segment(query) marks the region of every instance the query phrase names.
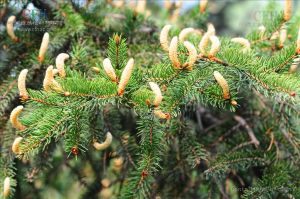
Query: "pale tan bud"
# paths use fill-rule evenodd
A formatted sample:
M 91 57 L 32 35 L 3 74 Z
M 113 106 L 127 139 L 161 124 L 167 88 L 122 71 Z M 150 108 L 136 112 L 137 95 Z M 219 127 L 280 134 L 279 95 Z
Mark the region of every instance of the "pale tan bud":
M 65 60 L 69 58 L 69 55 L 65 53 L 60 53 L 56 58 L 56 67 L 58 70 L 59 74 L 61 78 L 64 78 L 66 75 L 64 67 L 65 63 L 64 65 Z
M 122 169 L 124 160 L 123 157 L 118 157 L 120 158 L 115 158 L 113 161 L 113 170 L 117 171 L 118 172 Z
M 109 59 L 110 58 L 107 58 L 103 60 L 103 66 L 105 71 L 108 76 L 113 82 L 117 82 L 118 81 L 117 79 L 117 75 L 116 77 L 115 71 Z
M 199 4 L 200 13 L 204 13 L 206 10 L 208 2 L 208 0 L 200 0 L 200 6 Z
M 167 10 L 171 9 L 172 5 L 172 2 L 169 0 L 164 0 L 164 6 Z
M 109 179 L 107 178 L 105 178 L 101 180 L 101 182 L 102 186 L 106 188 L 110 186 L 111 183 Z
M 41 44 L 40 48 L 39 53 L 38 59 L 41 64 L 44 61 L 46 52 L 49 44 L 49 35 L 46 31 L 46 33 L 44 33 Z
M 192 70 L 192 68 L 197 59 L 198 53 L 197 55 L 197 51 L 194 45 L 191 43 L 187 41 L 186 42 L 185 40 L 184 45 L 187 49 L 189 53 L 188 61 L 187 64 L 187 68 L 188 70 Z
M 28 69 L 23 69 L 20 73 L 18 79 L 18 86 L 19 94 L 22 100 L 27 100 L 29 97 L 28 93 L 26 89 L 26 78 L 28 71 Z
M 284 47 L 284 42 L 286 41 L 287 35 L 287 30 L 285 26 L 283 26 L 280 31 L 279 36 L 279 47 L 282 48 Z
M 15 139 L 12 145 L 12 152 L 17 155 L 21 153 L 20 148 L 21 147 L 19 147 L 21 142 L 23 138 L 22 137 L 19 137 L 15 138 Z
M 228 84 L 224 77 L 217 71 L 214 71 L 214 76 L 216 80 L 222 89 L 223 91 L 223 98 L 226 99 L 230 99 L 230 93 Z
M 183 4 L 183 1 L 182 0 L 179 0 L 175 1 L 175 7 L 177 8 L 181 8 Z
M 284 11 L 284 20 L 286 21 L 290 20 L 292 13 L 292 2 L 293 4 L 292 0 L 285 0 Z
M 209 41 L 210 33 L 206 32 L 203 36 L 198 46 L 201 53 L 201 54 L 206 55 L 206 49 L 208 45 Z
M 242 51 L 245 53 L 246 52 L 248 52 L 252 49 L 250 48 L 251 46 L 250 42 L 246 39 L 244 38 L 238 37 L 236 38 L 231 39 L 232 42 L 241 44 L 243 47 Z
M 211 35 L 215 35 L 216 33 L 216 31 L 214 25 L 212 23 L 208 23 L 207 26 L 207 32 L 211 33 L 209 34 Z
M 169 50 L 169 46 L 168 35 L 170 30 L 172 26 L 170 25 L 165 25 L 162 29 L 160 35 L 160 43 L 163 49 L 163 50 L 168 52 Z
M 19 105 L 21 106 L 16 106 L 18 107 L 14 108 L 10 115 L 10 121 L 13 127 L 19 130 L 25 130 L 26 127 L 19 122 L 18 117 L 22 111 L 23 110 L 23 106 Z
M 279 36 L 279 32 L 277 31 L 275 32 L 271 35 L 271 36 L 270 40 L 274 40 L 278 38 Z
M 155 108 L 153 112 L 155 116 L 161 119 L 165 119 L 168 120 L 172 117 L 171 116 L 169 113 L 165 113 L 160 110 L 161 109 Z
M 294 59 L 293 62 L 290 67 L 289 72 L 292 73 L 296 72 L 298 67 L 300 63 L 300 57 L 298 57 Z
M 181 64 L 179 60 L 177 52 L 178 44 L 178 37 L 176 36 L 172 38 L 169 49 L 169 57 L 171 61 L 173 66 L 175 67 L 173 68 L 179 69 L 181 68 Z
M 3 195 L 4 197 L 8 197 L 10 193 L 10 177 L 6 177 L 3 184 Z
M 117 92 L 119 96 L 122 96 L 124 92 L 126 86 L 131 76 L 134 66 L 134 59 L 132 58 L 130 58 L 122 73 L 118 87 L 118 91 Z
M 170 21 L 175 22 L 176 22 L 180 14 L 180 12 L 182 5 L 182 0 L 179 0 L 175 2 L 175 8 L 171 16 L 171 17 Z
M 101 70 L 97 67 L 92 67 L 92 70 L 96 72 L 97 73 L 101 72 L 99 71 Z
M 210 57 L 214 57 L 220 49 L 221 45 L 221 44 L 217 36 L 210 36 L 211 46 L 211 48 L 208 55 Z
M 103 188 L 100 193 L 100 198 L 103 199 L 111 199 L 112 197 L 112 191 L 108 188 Z
M 157 107 L 158 106 L 159 106 L 162 101 L 163 97 L 160 89 L 158 85 L 154 82 L 149 82 L 150 87 L 154 94 L 155 94 L 155 98 L 153 102 L 153 105 Z
M 112 141 L 113 138 L 111 133 L 109 132 L 107 132 L 105 141 L 102 143 L 94 142 L 93 145 L 96 150 L 103 150 L 107 148 L 111 145 Z
M 16 20 L 16 17 L 14 16 L 10 16 L 7 21 L 6 27 L 7 31 L 7 33 L 11 39 L 15 42 L 19 41 L 18 40 L 18 39 L 15 34 L 14 31 L 14 24 Z
M 120 0 L 112 2 L 112 5 L 118 8 L 123 7 L 125 3 L 125 1 L 123 0 Z
M 194 28 L 184 28 L 184 30 L 183 28 L 179 34 L 179 40 L 180 42 L 184 42 L 187 36 L 192 33 L 196 31 L 195 30 Z
M 207 31 L 203 36 L 198 46 L 201 53 L 201 54 L 205 55 L 207 54 L 206 49 L 208 46 L 210 40 L 210 36 L 216 35 L 215 34 L 215 29 L 213 25 L 214 24 L 208 23 L 207 26 Z
M 58 92 L 62 91 L 62 89 L 58 82 L 56 81 L 55 80 L 53 76 L 53 66 L 51 65 L 47 68 L 46 72 L 43 82 L 43 87 L 45 91 L 51 91 L 51 89 L 52 89 Z
M 137 1 L 137 3 L 136 12 L 140 13 L 144 13 L 145 11 L 147 1 L 145 0 L 141 0 Z

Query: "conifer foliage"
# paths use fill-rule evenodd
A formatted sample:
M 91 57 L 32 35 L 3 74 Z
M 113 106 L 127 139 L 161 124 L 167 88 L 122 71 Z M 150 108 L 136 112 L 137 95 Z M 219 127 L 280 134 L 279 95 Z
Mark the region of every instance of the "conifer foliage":
M 271 1 L 264 12 L 272 14 L 272 19 L 266 18 L 253 27 L 248 35 L 235 37 L 222 36 L 209 20 L 210 1 L 205 0 L 184 15 L 180 15 L 182 1 L 163 1 L 164 8 L 157 9 L 158 5 L 147 0 L 131 1 L 103 1 L 38 1 L 14 3 L 4 1 L 0 9 L 0 18 L 5 26 L 0 34 L 1 51 L 0 104 L 1 128 L 0 185 L 1 189 L 0 198 L 207 198 L 300 198 L 299 124 L 300 78 L 298 68 L 300 56 L 300 14 L 293 10 L 293 0 L 285 0 L 284 6 Z M 29 4 L 42 11 L 46 10 L 47 18 L 38 21 L 55 21 L 55 25 L 49 26 L 45 23 L 28 27 L 24 22 L 33 19 L 23 14 Z M 40 25 L 45 31 L 30 31 Z

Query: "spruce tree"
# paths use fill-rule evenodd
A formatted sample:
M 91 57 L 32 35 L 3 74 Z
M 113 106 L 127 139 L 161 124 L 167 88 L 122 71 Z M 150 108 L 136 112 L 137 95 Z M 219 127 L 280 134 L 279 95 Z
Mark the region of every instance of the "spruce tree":
M 262 21 L 254 23 L 247 35 L 222 35 L 210 21 L 210 6 L 219 2 L 204 0 L 184 14 L 180 14 L 183 1 L 164 1 L 162 6 L 156 2 L 143 0 L 135 1 L 112 0 L 86 1 L 7 1 L 3 0 L 0 9 L 0 71 L 0 101 L 1 135 L 0 178 L 1 198 L 125 198 L 212 198 L 279 198 L 300 199 L 299 123 L 300 79 L 298 68 L 300 60 L 300 14 L 293 8 L 293 0 L 285 0 L 284 4 L 271 0 L 265 9 Z

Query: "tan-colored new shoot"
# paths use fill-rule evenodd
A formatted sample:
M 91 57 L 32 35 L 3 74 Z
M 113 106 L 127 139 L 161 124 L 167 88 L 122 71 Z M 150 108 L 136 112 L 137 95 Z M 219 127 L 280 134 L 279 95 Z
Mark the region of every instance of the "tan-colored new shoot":
M 155 95 L 154 102 L 153 100 L 153 105 L 156 107 L 158 107 L 162 101 L 163 97 L 160 89 L 158 85 L 154 82 L 149 82 L 150 87 L 153 92 Z
M 15 138 L 15 139 L 12 145 L 12 152 L 17 155 L 21 153 L 20 148 L 20 144 L 23 138 L 22 137 L 19 137 Z
M 46 31 L 46 33 L 44 33 L 41 44 L 39 52 L 38 60 L 41 64 L 44 61 L 46 52 L 49 44 L 49 35 Z
M 64 69 L 65 63 L 64 65 L 65 60 L 69 58 L 69 55 L 65 53 L 60 53 L 56 58 L 56 67 L 58 70 L 58 72 L 61 78 L 63 78 L 66 76 L 65 67 Z
M 286 41 L 287 35 L 287 30 L 285 26 L 283 26 L 280 31 L 279 36 L 279 48 L 283 48 L 284 46 L 284 42 Z
M 179 34 L 179 40 L 180 42 L 184 42 L 187 36 L 190 34 L 195 32 L 195 29 L 193 28 L 184 28 L 184 30 L 183 28 Z
M 13 127 L 19 130 L 25 130 L 26 128 L 23 124 L 22 125 L 18 119 L 19 116 L 23 109 L 23 107 L 24 106 L 20 105 L 15 108 L 13 110 L 10 115 L 10 121 Z
M 200 0 L 199 8 L 200 12 L 200 13 L 204 13 L 206 10 L 208 2 L 208 0 Z
M 45 91 L 49 91 L 53 90 L 59 92 L 63 91 L 62 90 L 62 89 L 58 82 L 54 79 L 53 72 L 53 66 L 51 65 L 47 68 L 46 72 L 43 82 L 43 87 Z
M 189 70 L 192 70 L 192 68 L 194 64 L 197 60 L 197 55 L 198 57 L 197 51 L 195 47 L 191 42 L 187 41 L 186 42 L 185 40 L 184 45 L 187 49 L 189 54 L 188 58 L 188 62 L 185 63 L 184 66 L 185 67 Z
M 115 82 L 119 81 L 117 79 L 117 75 L 116 77 L 115 71 L 109 59 L 110 58 L 107 58 L 103 60 L 103 66 L 104 70 L 109 78 L 114 82 Z
M 232 38 L 231 41 L 235 43 L 238 43 L 243 46 L 242 52 L 243 52 L 245 53 L 250 51 L 251 49 L 251 45 L 249 41 L 250 40 L 248 40 L 244 38 L 238 37 L 236 38 Z
M 211 48 L 208 54 L 208 57 L 212 58 L 215 57 L 215 56 L 218 52 L 220 50 L 221 44 L 218 38 L 219 37 L 212 35 L 214 36 L 210 36 L 211 46 Z
M 130 58 L 122 73 L 119 83 L 117 92 L 119 96 L 122 96 L 125 90 L 125 88 L 127 84 L 128 83 L 132 73 L 134 66 L 134 59 L 132 58 Z
M 296 72 L 299 64 L 300 64 L 300 57 L 298 57 L 294 59 L 293 62 L 290 67 L 289 72 L 292 73 Z
M 19 95 L 22 100 L 27 100 L 29 97 L 26 87 L 26 78 L 28 71 L 28 69 L 23 69 L 20 73 L 18 79 L 18 85 Z
M 179 69 L 181 68 L 181 64 L 178 57 L 178 51 L 177 53 L 178 43 L 178 37 L 176 36 L 172 38 L 169 49 L 169 58 L 171 61 L 171 62 L 175 69 Z
M 107 132 L 105 141 L 102 143 L 94 142 L 93 145 L 96 150 L 103 150 L 107 148 L 111 145 L 113 137 L 111 133 L 109 132 Z
M 223 93 L 223 98 L 227 100 L 228 99 L 230 99 L 230 93 L 229 86 L 226 80 L 218 71 L 214 71 L 214 74 L 213 74 L 216 80 L 222 89 Z
M 169 51 L 169 42 L 168 38 L 169 32 L 172 26 L 170 25 L 165 25 L 162 29 L 160 33 L 160 43 L 162 47 L 163 50 L 167 52 Z
M 284 11 L 284 20 L 286 21 L 290 20 L 290 19 L 292 15 L 292 2 L 293 4 L 292 0 L 285 0 Z
M 165 113 L 160 110 L 159 108 L 155 108 L 154 111 L 153 110 L 155 116 L 161 119 L 167 119 L 167 120 L 171 118 L 171 115 L 169 113 Z
M 4 197 L 8 197 L 10 193 L 10 177 L 6 177 L 3 183 L 3 195 Z
M 7 21 L 6 27 L 7 33 L 11 39 L 15 42 L 18 42 L 19 40 L 17 36 L 15 35 L 14 30 L 14 24 L 16 20 L 16 17 L 14 16 L 10 16 Z

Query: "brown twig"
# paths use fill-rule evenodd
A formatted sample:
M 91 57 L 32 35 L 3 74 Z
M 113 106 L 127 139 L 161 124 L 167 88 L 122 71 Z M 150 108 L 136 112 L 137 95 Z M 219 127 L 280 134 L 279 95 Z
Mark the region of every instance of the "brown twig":
M 253 131 L 247 123 L 241 116 L 235 115 L 234 118 L 237 122 L 241 124 L 247 131 L 251 141 L 255 146 L 257 149 L 259 145 L 260 144 L 255 135 Z

